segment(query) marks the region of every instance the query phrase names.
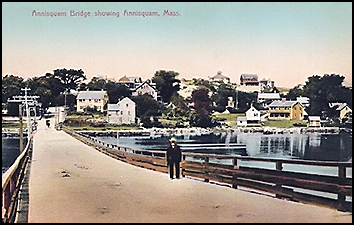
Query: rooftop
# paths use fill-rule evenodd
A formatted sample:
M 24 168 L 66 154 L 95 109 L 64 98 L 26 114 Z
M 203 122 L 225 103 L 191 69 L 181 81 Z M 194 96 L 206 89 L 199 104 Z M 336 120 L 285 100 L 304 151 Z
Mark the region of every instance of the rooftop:
M 105 95 L 106 94 L 108 93 L 105 91 L 80 91 L 77 97 L 77 99 L 103 99 Z

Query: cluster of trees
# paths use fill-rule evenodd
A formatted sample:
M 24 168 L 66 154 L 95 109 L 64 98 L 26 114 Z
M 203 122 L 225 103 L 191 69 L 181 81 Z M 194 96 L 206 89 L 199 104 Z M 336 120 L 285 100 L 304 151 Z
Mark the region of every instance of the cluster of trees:
M 2 103 L 4 103 L 10 98 L 17 95 L 23 95 L 21 88 L 28 87 L 31 89 L 29 93 L 31 95 L 36 95 L 40 96 L 40 101 L 42 104 L 43 108 L 47 108 L 51 106 L 63 105 L 64 101 L 64 93 L 66 92 L 70 95 L 70 90 L 75 90 L 82 81 L 87 80 L 86 76 L 82 70 L 67 69 L 63 68 L 54 70 L 53 73 L 47 73 L 43 76 L 35 77 L 30 78 L 25 81 L 22 77 L 13 75 L 5 75 L 2 79 Z M 69 101 L 71 104 L 75 104 L 75 96 L 69 96 Z
M 109 103 L 117 103 L 122 97 L 130 97 L 136 103 L 137 109 L 137 115 L 146 127 L 157 126 L 161 126 L 157 118 L 164 114 L 174 118 L 182 118 L 193 126 L 208 127 L 216 126 L 218 123 L 212 119 L 211 113 L 215 110 L 221 112 L 227 108 L 229 97 L 238 99 L 238 110 L 243 113 L 248 109 L 251 103 L 255 104 L 257 99 L 257 93 L 252 93 L 238 92 L 231 86 L 223 83 L 216 85 L 206 80 L 193 78 L 193 83 L 200 87 L 192 92 L 191 98 L 187 100 L 183 99 L 178 93 L 180 89 L 180 81 L 178 78 L 179 72 L 160 70 L 153 75 L 151 81 L 155 83 L 161 97 L 163 103 L 155 101 L 151 96 L 146 94 L 141 96 L 132 97 L 131 92 L 126 86 L 120 83 L 113 81 L 96 77 L 92 78 L 87 84 L 83 82 L 87 79 L 83 70 L 77 70 L 64 68 L 54 70 L 53 73 L 47 73 L 42 76 L 30 78 L 26 80 L 19 76 L 7 75 L 2 78 L 2 101 L 3 103 L 13 96 L 22 94 L 21 88 L 27 87 L 31 88 L 30 95 L 36 95 L 40 96 L 40 101 L 45 109 L 51 106 L 64 105 L 64 96 L 66 96 L 66 105 L 73 109 L 76 104 L 76 97 L 70 92 L 73 90 L 107 90 L 109 98 Z M 343 86 L 344 76 L 324 74 L 324 76 L 314 75 L 308 78 L 305 85 L 298 85 L 290 89 L 288 93 L 285 97 L 288 99 L 294 99 L 300 96 L 306 96 L 310 98 L 310 105 L 308 113 L 312 115 L 319 115 L 323 111 L 330 111 L 328 102 L 345 102 L 352 106 L 352 89 Z M 193 102 L 192 110 L 186 103 Z
M 304 85 L 298 85 L 291 89 L 289 91 L 286 97 L 290 99 L 295 99 L 299 96 L 307 96 L 310 100 L 310 105 L 308 109 L 308 114 L 313 115 L 321 115 L 321 112 L 324 111 L 329 112 L 331 117 L 331 111 L 333 115 L 333 110 L 329 106 L 329 102 L 337 102 L 346 103 L 352 107 L 352 89 L 348 87 L 343 86 L 343 82 L 346 77 L 336 74 L 324 74 L 323 76 L 315 75 L 309 77 Z

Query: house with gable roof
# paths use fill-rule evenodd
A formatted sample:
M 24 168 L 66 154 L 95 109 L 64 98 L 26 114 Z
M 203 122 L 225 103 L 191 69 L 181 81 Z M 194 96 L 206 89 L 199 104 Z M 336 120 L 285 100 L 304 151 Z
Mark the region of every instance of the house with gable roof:
M 322 123 L 320 116 L 308 116 L 308 122 L 307 126 L 310 127 L 320 127 L 322 126 L 321 121 Z
M 337 102 L 333 103 L 329 103 L 329 107 L 332 109 L 335 109 L 335 116 L 342 120 L 348 113 L 352 113 L 352 108 L 346 103 L 340 103 Z
M 272 102 L 276 100 L 281 100 L 280 94 L 275 92 L 273 93 L 258 93 L 257 100 L 257 102 L 261 104 L 264 108 L 265 107 Z
M 159 96 L 158 97 L 158 92 L 154 86 L 150 83 L 146 81 L 145 81 L 134 90 L 133 89 L 132 96 L 137 96 L 146 94 L 146 93 L 150 95 L 157 101 Z
M 108 104 L 107 107 L 107 119 L 108 123 L 116 124 L 121 125 L 123 124 L 128 125 L 133 124 L 135 123 L 136 115 L 136 105 L 134 101 L 127 97 L 125 97 L 119 101 L 115 104 Z
M 246 112 L 247 123 L 260 123 L 261 119 L 261 114 L 259 110 L 257 109 L 252 105 L 251 106 Z
M 240 77 L 240 85 L 237 85 L 237 90 L 250 93 L 255 92 L 261 92 L 261 86 L 258 80 L 258 75 L 256 74 L 241 74 Z
M 303 120 L 306 114 L 303 106 L 300 102 L 296 101 L 287 100 L 283 98 L 283 99 L 279 101 L 277 100 L 268 105 L 268 119 L 271 120 Z
M 141 85 L 143 82 L 141 77 L 137 77 L 133 76 L 132 77 L 124 75 L 124 76 L 119 79 L 118 82 L 118 83 L 126 85 L 130 90 L 134 90 L 137 86 Z
M 259 86 L 258 75 L 256 74 L 241 74 L 240 79 L 240 85 L 251 86 Z
M 96 108 L 97 111 L 104 112 L 104 108 L 106 105 L 108 101 L 108 95 L 107 91 L 102 90 L 100 91 L 80 91 L 77 96 L 76 100 L 77 104 L 77 112 L 84 112 L 84 109 L 88 107 L 95 108 Z
M 275 84 L 275 81 L 268 79 L 263 78 L 263 79 L 259 81 L 259 85 L 260 84 L 262 90 L 267 89 L 274 88 Z
M 226 84 L 230 83 L 230 78 L 224 75 L 223 76 L 221 71 L 218 71 L 216 75 L 212 76 L 209 76 L 209 81 L 214 82 L 221 82 Z

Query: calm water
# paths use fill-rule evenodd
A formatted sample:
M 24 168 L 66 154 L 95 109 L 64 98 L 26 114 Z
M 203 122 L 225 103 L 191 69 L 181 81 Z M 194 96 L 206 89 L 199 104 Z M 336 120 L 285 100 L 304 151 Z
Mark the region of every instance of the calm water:
M 173 136 L 177 139 L 177 143 L 182 146 L 185 144 L 198 144 L 198 145 L 214 143 L 233 144 L 242 144 L 246 146 L 246 150 L 244 151 L 226 149 L 222 151 L 213 149 L 208 149 L 208 153 L 231 155 L 245 155 L 255 157 L 262 157 L 286 159 L 301 159 L 306 160 L 329 161 L 352 162 L 352 137 L 346 133 L 326 135 L 322 134 L 273 134 L 267 135 L 260 133 L 246 133 L 230 132 L 224 133 L 195 136 L 190 135 L 178 136 Z M 167 149 L 169 136 L 159 137 L 155 138 L 149 137 L 115 137 L 103 137 L 95 137 L 106 143 L 146 150 L 163 150 Z M 326 167 L 310 166 L 291 164 L 283 164 L 283 171 L 307 172 L 307 173 L 337 176 L 338 172 L 336 167 Z M 275 163 L 266 162 L 244 161 L 240 160 L 237 165 L 242 166 L 260 168 L 275 169 Z M 226 160 L 210 159 L 210 162 L 226 164 L 232 165 L 232 160 Z M 347 177 L 352 177 L 352 168 L 347 168 Z M 188 160 L 200 161 L 198 159 L 190 158 Z M 334 195 L 330 197 L 337 198 Z M 323 195 L 323 192 L 318 195 Z M 331 194 L 324 194 L 327 196 Z
M 179 144 L 192 144 L 215 143 L 231 144 L 236 143 L 246 145 L 245 151 L 233 150 L 216 150 L 211 149 L 207 152 L 228 155 L 246 155 L 256 157 L 261 157 L 310 160 L 331 161 L 352 162 L 352 136 L 345 133 L 337 135 L 309 134 L 277 134 L 265 135 L 261 133 L 247 133 L 230 132 L 226 133 L 222 133 L 206 135 L 192 135 L 174 136 Z M 161 137 L 119 137 L 119 139 L 112 137 L 96 137 L 107 143 L 130 147 L 139 149 L 154 150 L 164 150 L 167 148 L 169 136 Z M 12 165 L 19 153 L 19 138 L 2 138 L 2 169 L 3 173 Z M 25 138 L 24 145 L 27 143 Z
M 2 138 L 2 174 L 11 166 L 19 155 L 19 138 Z M 27 138 L 24 138 L 24 147 L 25 147 L 27 142 Z
M 265 157 L 291 159 L 317 160 L 322 161 L 336 161 L 347 162 L 352 160 L 352 137 L 345 133 L 336 135 L 312 134 L 275 134 L 265 135 L 261 133 L 244 133 L 231 132 L 227 133 L 223 133 L 195 136 L 190 135 L 178 136 L 174 136 L 179 144 L 194 144 L 217 143 L 232 144 L 234 143 L 246 145 L 246 150 L 244 155 L 255 157 Z M 141 149 L 152 150 L 163 150 L 167 148 L 169 136 L 155 138 L 147 137 L 119 137 L 119 139 L 112 137 L 96 137 L 107 143 Z M 225 150 L 222 152 L 210 149 L 210 153 L 227 154 L 225 155 L 241 154 L 236 150 Z

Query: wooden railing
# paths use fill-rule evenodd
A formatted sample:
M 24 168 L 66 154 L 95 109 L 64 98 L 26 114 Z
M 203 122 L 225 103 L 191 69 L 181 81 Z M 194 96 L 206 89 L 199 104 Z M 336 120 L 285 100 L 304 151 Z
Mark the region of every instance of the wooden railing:
M 33 147 L 33 133 L 28 140 L 25 148 L 21 154 L 17 158 L 13 164 L 2 176 L 2 221 L 5 223 L 11 223 L 15 222 L 16 218 L 18 203 L 18 196 L 20 191 L 24 176 L 26 167 Z
M 330 162 L 316 161 L 261 158 L 242 156 L 232 156 L 191 153 L 183 153 L 182 170 L 182 176 L 190 176 L 200 178 L 207 182 L 211 180 L 228 184 L 234 188 L 238 188 L 240 186 L 258 190 L 274 194 L 277 198 L 285 198 L 290 200 L 325 205 L 343 211 L 352 211 L 351 201 L 347 200 L 346 197 L 352 197 L 352 178 L 346 175 L 347 168 L 352 169 L 352 163 L 344 162 Z M 295 169 L 296 165 L 305 166 L 306 168 L 315 166 L 317 172 L 321 168 L 336 168 L 337 174 L 332 175 L 323 175 L 316 173 L 310 173 L 305 171 L 300 168 Z M 254 164 L 262 161 L 264 168 L 255 167 L 250 164 L 242 166 L 241 162 L 250 161 Z M 218 160 L 231 161 L 232 163 L 228 164 L 217 162 L 211 162 L 211 160 Z M 287 170 L 283 169 L 284 165 L 290 168 Z M 336 194 L 336 198 L 329 197 Z
M 88 145 L 92 146 L 97 150 L 116 159 L 126 162 L 130 164 L 149 169 L 156 171 L 167 173 L 168 172 L 167 167 L 167 162 L 165 156 L 166 152 L 162 150 L 160 151 L 144 150 L 127 147 L 124 147 L 112 144 L 108 144 L 86 134 L 79 134 L 63 125 L 62 129 L 69 134 Z
M 352 197 L 352 178 L 347 176 L 347 169 L 352 169 L 352 163 L 346 162 L 331 162 L 300 160 L 274 159 L 268 158 L 260 158 L 244 156 L 230 156 L 209 154 L 191 153 L 184 152 L 181 168 L 182 177 L 188 176 L 202 179 L 207 182 L 213 181 L 229 185 L 234 188 L 244 187 L 269 193 L 281 198 L 307 203 L 323 205 L 343 211 L 352 211 L 351 201 L 346 198 Z M 166 151 L 158 151 L 142 150 L 109 144 L 103 142 L 87 135 L 79 134 L 63 126 L 63 130 L 85 143 L 94 147 L 101 152 L 119 160 L 138 166 L 149 169 L 166 173 L 168 172 L 166 158 Z M 315 166 L 317 171 L 320 168 L 333 168 L 336 170 L 335 174 L 325 175 L 298 170 L 286 170 L 282 167 L 297 166 L 309 168 Z M 255 167 L 250 164 L 262 163 L 267 165 Z M 221 161 L 230 162 L 228 163 L 222 163 Z M 253 162 L 248 165 L 247 162 Z

